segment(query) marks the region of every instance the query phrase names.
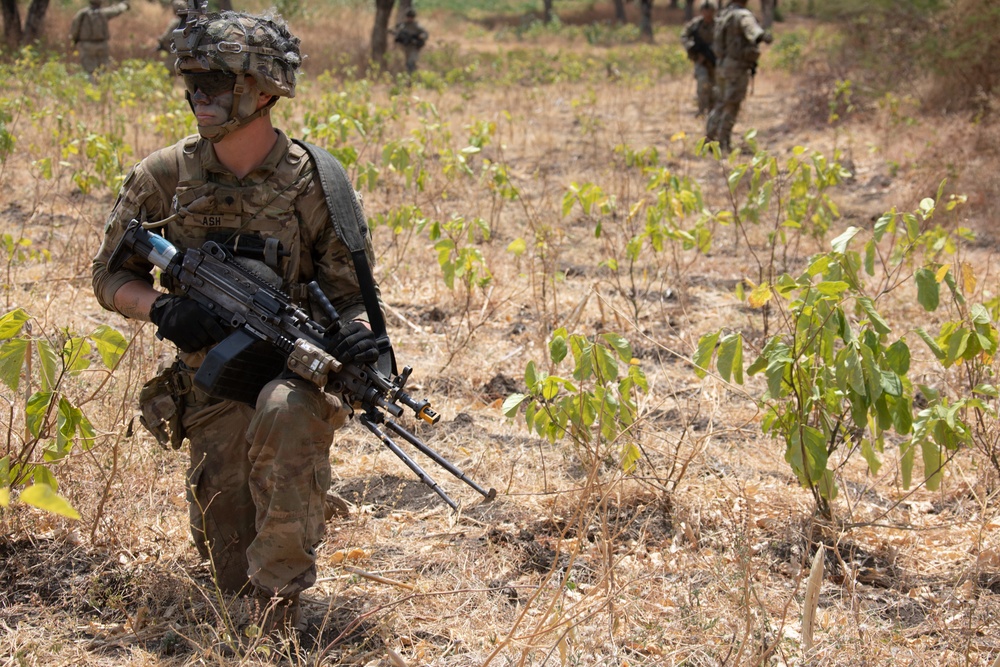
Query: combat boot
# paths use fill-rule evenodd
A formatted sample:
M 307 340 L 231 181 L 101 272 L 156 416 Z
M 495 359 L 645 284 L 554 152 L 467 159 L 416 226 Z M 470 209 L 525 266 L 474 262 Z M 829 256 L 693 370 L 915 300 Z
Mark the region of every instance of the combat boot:
M 283 637 L 289 637 L 302 629 L 300 601 L 298 593 L 287 596 L 276 596 L 264 589 L 258 588 L 254 591 L 252 620 L 260 627 L 262 635 L 275 635 Z

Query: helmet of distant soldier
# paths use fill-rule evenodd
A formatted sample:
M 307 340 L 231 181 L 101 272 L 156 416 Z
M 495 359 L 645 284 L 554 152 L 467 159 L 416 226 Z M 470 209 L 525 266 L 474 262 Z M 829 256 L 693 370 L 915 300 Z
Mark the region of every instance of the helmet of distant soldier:
M 199 17 L 196 25 L 187 32 L 183 26 L 175 32 L 174 40 L 177 56 L 174 70 L 181 74 L 214 71 L 230 72 L 240 77 L 252 75 L 260 91 L 273 96 L 294 97 L 296 72 L 301 65 L 300 40 L 290 33 L 281 17 L 270 15 L 259 16 L 243 12 L 225 11 Z
M 714 11 L 716 8 L 714 3 L 710 0 L 706 0 L 700 4 L 700 11 Z
M 411 7 L 406 10 L 405 15 L 406 18 L 415 18 L 417 14 L 416 15 L 416 10 L 412 7 Z

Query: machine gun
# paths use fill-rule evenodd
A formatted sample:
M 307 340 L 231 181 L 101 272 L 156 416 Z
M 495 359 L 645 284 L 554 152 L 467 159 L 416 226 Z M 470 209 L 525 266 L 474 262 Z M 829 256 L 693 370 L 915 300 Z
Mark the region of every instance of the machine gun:
M 693 55 L 702 55 L 710 66 L 715 67 L 717 62 L 716 56 L 711 46 L 701 38 L 697 31 L 693 31 L 689 34 L 692 39 L 693 45 L 689 52 Z
M 459 507 L 423 469 L 399 447 L 386 431 L 396 434 L 490 501 L 497 495 L 495 489 L 485 490 L 392 418 L 399 418 L 408 407 L 421 419 L 432 425 L 441 419 L 426 400 L 418 400 L 404 390 L 412 369 L 407 367 L 393 378 L 382 373 L 374 364 L 342 363 L 329 352 L 340 325 L 340 316 L 314 280 L 306 287 L 311 301 L 322 309 L 330 324 L 326 326 L 312 319 L 308 313 L 263 277 L 245 266 L 221 244 L 209 240 L 198 249 L 179 250 L 168 240 L 145 229 L 139 221 L 131 221 L 108 262 L 109 271 L 116 272 L 130 256 L 137 255 L 160 269 L 176 289 L 204 307 L 233 329 L 229 336 L 211 349 L 192 382 L 210 396 L 253 404 L 263 386 L 287 370 L 342 399 L 360 413 L 359 420 L 453 509 Z

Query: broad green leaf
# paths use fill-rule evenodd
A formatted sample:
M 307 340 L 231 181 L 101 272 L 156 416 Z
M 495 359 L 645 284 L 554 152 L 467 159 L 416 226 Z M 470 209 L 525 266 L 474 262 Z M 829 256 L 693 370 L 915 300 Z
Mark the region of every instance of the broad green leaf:
M 734 380 L 737 384 L 742 385 L 744 380 L 743 373 L 743 342 L 741 333 L 733 333 L 724 337 L 720 340 L 717 364 L 720 375 L 728 382 Z
M 19 385 L 21 370 L 24 364 L 29 344 L 29 340 L 19 338 L 10 340 L 0 346 L 0 380 L 15 393 Z
M 753 308 L 761 308 L 772 298 L 772 294 L 769 281 L 765 281 L 754 287 L 748 298 L 748 304 Z
M 912 472 L 915 461 L 915 444 L 912 440 L 900 446 L 901 452 L 900 466 L 903 488 L 909 489 L 912 482 Z
M 926 439 L 921 441 L 921 449 L 924 465 L 924 473 L 928 490 L 933 491 L 938 489 L 943 476 L 942 471 L 942 467 L 944 463 L 940 447 L 935 443 Z
M 822 281 L 816 285 L 816 289 L 822 294 L 828 296 L 838 296 L 851 287 L 847 282 L 839 281 Z
M 542 381 L 541 390 L 541 394 L 544 399 L 550 401 L 554 399 L 558 394 L 562 385 L 561 380 L 555 376 L 549 376 Z
M 5 508 L 9 506 L 10 500 L 10 491 L 9 486 L 0 486 L 0 506 Z
M 633 352 L 629 341 L 619 334 L 611 333 L 604 333 L 602 337 L 618 354 L 622 361 L 629 363 L 632 359 Z
M 940 361 L 942 361 L 946 358 L 946 354 L 932 337 L 921 327 L 917 327 L 915 331 L 918 335 L 927 345 L 936 358 Z
M 821 430 L 808 426 L 793 426 L 786 453 L 785 459 L 792 467 L 803 486 L 807 488 L 817 485 L 820 481 L 826 468 L 827 461 L 826 438 Z
M 621 469 L 626 473 L 630 473 L 634 471 L 639 460 L 641 460 L 641 451 L 634 443 L 630 442 L 624 447 L 621 459 Z
M 59 377 L 60 370 L 60 354 L 45 340 L 37 340 L 36 347 L 40 364 L 40 372 L 41 388 L 46 391 L 54 389 Z
M 16 308 L 0 317 L 0 340 L 6 340 L 18 335 L 21 331 L 24 325 L 30 318 L 27 312 L 21 308 Z
M 529 361 L 525 369 L 525 383 L 529 392 L 534 392 L 537 384 L 540 378 L 534 361 Z
M 910 367 L 910 351 L 904 340 L 900 339 L 889 346 L 885 353 L 885 359 L 887 364 L 893 371 L 899 375 L 905 376 L 908 372 Z
M 710 368 L 712 358 L 720 335 L 719 331 L 714 333 L 703 335 L 699 340 L 698 346 L 695 354 L 693 360 L 696 375 L 700 378 L 704 378 Z
M 591 348 L 594 354 L 594 366 L 599 372 L 599 377 L 602 382 L 611 382 L 616 381 L 619 376 L 619 369 L 617 359 L 607 348 L 599 345 L 595 345 Z
M 895 218 L 895 211 L 893 211 L 883 214 L 876 222 L 873 228 L 873 234 L 876 242 L 880 241 L 887 230 L 894 226 Z
M 888 324 L 884 319 L 877 311 L 871 298 L 866 296 L 860 296 L 857 300 L 869 318 L 875 330 L 880 334 L 887 334 L 892 331 Z
M 509 418 L 515 418 L 521 405 L 528 397 L 526 394 L 518 393 L 514 393 L 507 397 L 503 402 L 501 410 L 504 415 Z
M 967 347 L 969 342 L 970 332 L 962 326 L 949 335 L 947 341 L 947 353 L 944 361 L 946 366 L 950 366 L 957 360 L 963 356 Z
M 994 398 L 1000 397 L 997 387 L 991 384 L 980 384 L 973 389 L 973 393 L 988 396 Z
M 867 463 L 870 471 L 872 475 L 877 475 L 883 463 L 879 459 L 877 454 L 869 441 L 866 439 L 861 442 L 861 452 L 863 457 Z
M 864 265 L 863 263 L 865 272 L 870 276 L 874 276 L 874 271 L 876 252 L 876 244 L 874 239 L 870 239 L 865 245 Z
M 940 286 L 933 272 L 926 268 L 920 268 L 915 273 L 915 280 L 918 292 L 918 301 L 926 311 L 931 312 L 935 311 L 939 307 L 940 291 Z
M 894 372 L 881 370 L 879 373 L 880 377 L 880 384 L 883 391 L 890 396 L 897 397 L 902 396 L 902 384 L 899 377 Z
M 822 497 L 828 500 L 832 500 L 836 499 L 838 492 L 838 488 L 832 472 L 828 469 L 825 469 L 822 474 L 817 487 Z
M 91 362 L 88 356 L 90 354 L 92 347 L 84 338 L 74 337 L 66 341 L 63 348 L 62 354 L 65 370 L 71 375 L 76 376 L 83 370 L 89 368 Z
M 856 227 L 851 226 L 832 241 L 832 249 L 836 252 L 841 254 L 845 253 L 850 242 L 861 230 Z
M 42 391 L 34 394 L 28 399 L 25 408 L 25 420 L 29 433 L 34 437 L 39 437 L 49 406 L 53 397 L 53 392 L 49 391 Z
M 79 519 L 80 515 L 70 504 L 66 499 L 56 493 L 49 484 L 37 483 L 21 491 L 19 497 L 20 501 L 46 511 L 72 519 Z
M 116 330 L 106 325 L 100 325 L 90 334 L 90 338 L 94 341 L 95 345 L 105 367 L 109 369 L 114 369 L 127 349 L 127 342 L 124 336 Z
M 568 351 L 566 338 L 560 335 L 558 335 L 553 337 L 549 344 L 550 358 L 554 364 L 559 364 L 566 358 Z

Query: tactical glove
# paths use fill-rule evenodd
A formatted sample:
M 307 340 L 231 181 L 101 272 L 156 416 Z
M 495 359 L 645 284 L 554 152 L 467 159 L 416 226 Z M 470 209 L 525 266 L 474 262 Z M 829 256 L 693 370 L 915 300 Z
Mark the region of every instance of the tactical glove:
M 175 343 L 182 352 L 192 353 L 224 339 L 227 335 L 218 318 L 198 303 L 186 297 L 166 294 L 157 298 L 150 311 L 149 318 L 158 328 L 158 335 Z
M 758 38 L 757 42 L 759 43 L 762 41 L 770 45 L 773 41 L 773 34 L 769 31 L 764 31 Z
M 357 362 L 362 363 L 371 363 L 377 361 L 379 356 L 378 347 L 375 334 L 360 321 L 351 321 L 341 327 L 335 336 L 332 345 L 332 353 L 340 362 L 345 363 Z

